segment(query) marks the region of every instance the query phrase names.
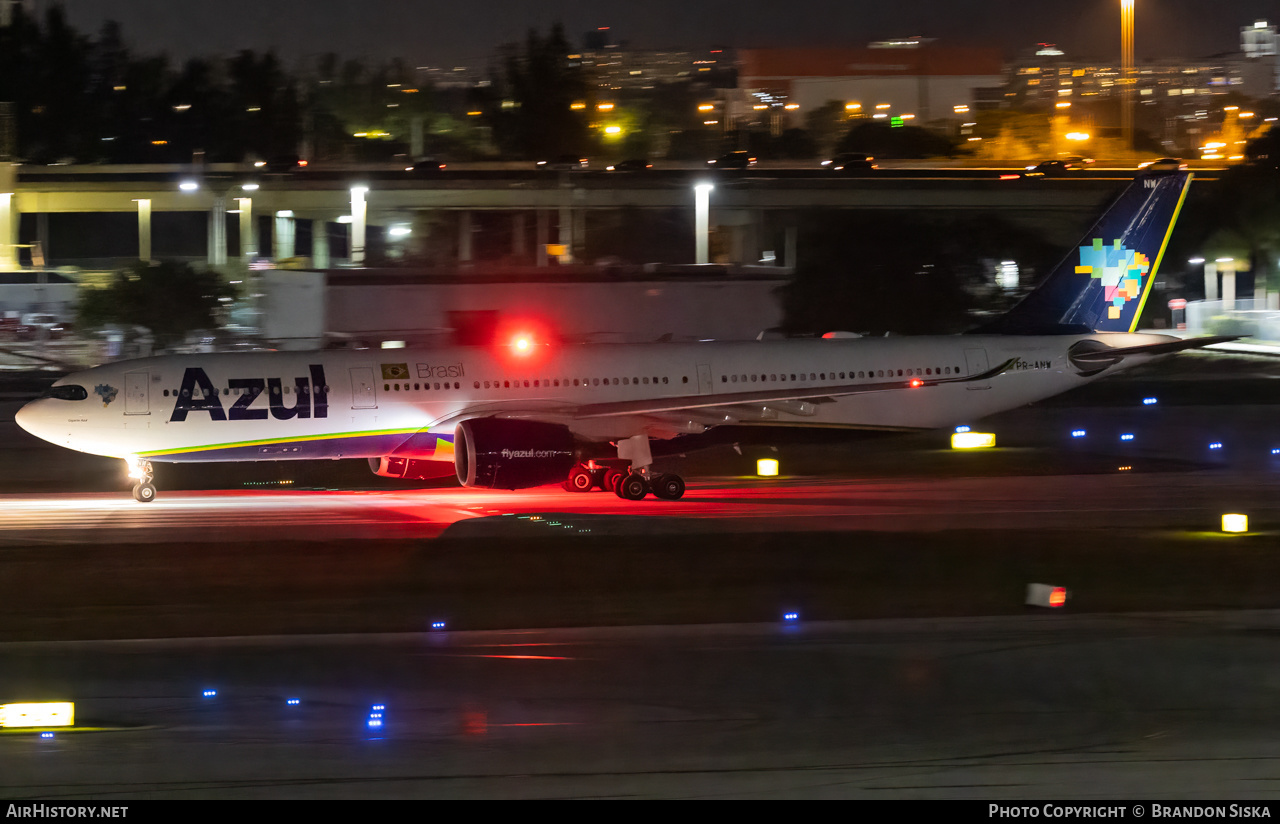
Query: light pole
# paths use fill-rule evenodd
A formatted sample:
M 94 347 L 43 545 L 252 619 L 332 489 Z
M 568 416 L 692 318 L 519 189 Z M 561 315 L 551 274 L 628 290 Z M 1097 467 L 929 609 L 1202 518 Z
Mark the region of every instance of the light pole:
M 1134 36 L 1134 0 L 1120 0 L 1121 8 L 1121 69 L 1121 122 L 1123 149 L 1128 152 L 1133 150 L 1133 101 L 1131 85 L 1133 84 L 1134 52 L 1133 40 Z
M 709 246 L 708 242 L 709 230 L 709 195 L 714 186 L 709 183 L 700 183 L 695 185 L 695 263 L 700 264 L 705 264 L 709 262 Z

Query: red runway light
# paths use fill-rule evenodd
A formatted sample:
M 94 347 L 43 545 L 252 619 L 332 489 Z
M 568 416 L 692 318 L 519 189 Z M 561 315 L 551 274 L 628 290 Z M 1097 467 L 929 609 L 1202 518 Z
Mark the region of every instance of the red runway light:
M 1048 601 L 1050 607 L 1060 607 L 1064 605 L 1066 601 L 1066 589 L 1062 587 L 1057 587 L 1050 593 Z

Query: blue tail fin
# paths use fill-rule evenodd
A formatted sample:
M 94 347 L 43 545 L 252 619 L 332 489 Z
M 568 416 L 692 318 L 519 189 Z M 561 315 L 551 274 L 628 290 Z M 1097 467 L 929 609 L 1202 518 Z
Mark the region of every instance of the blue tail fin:
M 1034 291 L 1002 317 L 976 331 L 981 333 L 1025 335 L 1066 334 L 1089 332 L 1134 332 L 1193 176 L 1187 172 L 1141 175 L 1118 197 L 1082 240 Z

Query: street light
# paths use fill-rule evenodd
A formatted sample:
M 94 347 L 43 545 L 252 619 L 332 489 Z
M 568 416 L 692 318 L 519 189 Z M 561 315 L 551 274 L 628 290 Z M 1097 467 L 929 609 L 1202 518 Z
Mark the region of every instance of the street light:
M 1120 0 L 1121 10 L 1121 62 L 1122 66 L 1121 111 L 1122 137 L 1125 151 L 1131 151 L 1133 147 L 1133 119 L 1131 86 L 1133 77 L 1134 49 L 1134 0 Z
M 709 248 L 708 244 L 709 228 L 709 195 L 715 185 L 705 182 L 694 185 L 695 197 L 695 263 L 700 264 L 705 264 L 709 262 Z

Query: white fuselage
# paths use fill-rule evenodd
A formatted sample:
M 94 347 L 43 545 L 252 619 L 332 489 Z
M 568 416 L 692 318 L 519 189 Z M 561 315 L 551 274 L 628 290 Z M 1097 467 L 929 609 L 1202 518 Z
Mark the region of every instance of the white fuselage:
M 265 460 L 383 456 L 417 433 L 437 436 L 439 452 L 418 457 L 451 461 L 454 428 L 460 420 L 493 415 L 564 423 L 581 440 L 613 440 L 643 434 L 665 438 L 725 423 L 915 429 L 948 427 L 1049 397 L 1148 359 L 1136 356 L 1086 377 L 1066 357 L 1071 344 L 1094 337 L 1115 348 L 1172 340 L 1157 335 L 1111 334 L 1053 336 L 933 336 L 679 344 L 542 346 L 520 353 L 508 347 L 172 355 L 109 364 L 66 376 L 54 386 L 82 385 L 88 397 L 80 401 L 46 397 L 24 406 L 16 419 L 24 429 L 52 443 L 93 454 L 160 461 Z M 985 381 L 840 395 L 825 401 L 741 401 L 743 393 L 791 390 L 812 395 L 826 388 L 900 381 L 917 375 L 925 381 L 976 375 L 1015 358 L 1008 370 Z M 700 401 L 680 410 L 579 418 L 573 410 L 602 404 L 697 396 Z M 739 396 L 723 406 L 714 404 L 720 394 Z

